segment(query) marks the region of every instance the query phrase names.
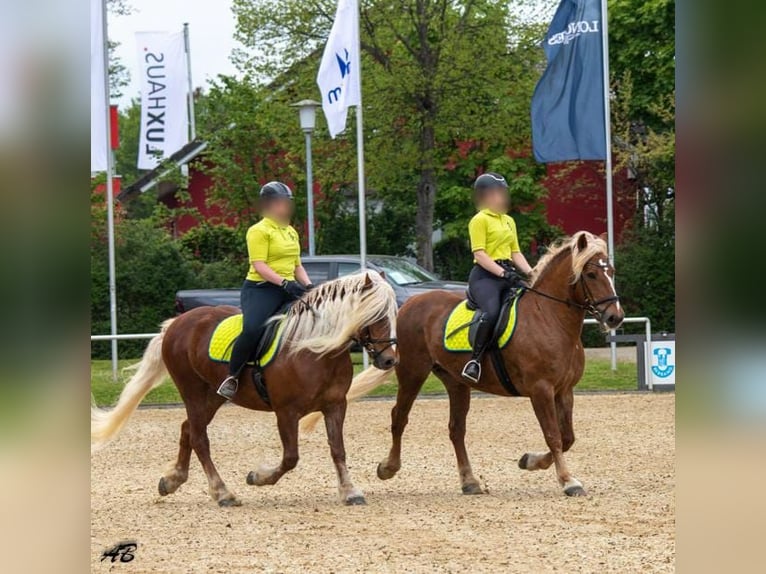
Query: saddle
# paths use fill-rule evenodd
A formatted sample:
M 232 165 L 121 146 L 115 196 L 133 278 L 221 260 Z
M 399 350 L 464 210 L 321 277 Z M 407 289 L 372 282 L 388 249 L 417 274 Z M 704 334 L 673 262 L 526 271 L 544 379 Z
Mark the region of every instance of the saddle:
M 247 364 L 252 367 L 252 374 L 253 382 L 260 396 L 266 403 L 270 404 L 263 374 L 263 370 L 276 356 L 281 345 L 283 321 L 270 320 L 266 325 L 257 345 L 253 351 Z M 211 336 L 208 352 L 210 359 L 215 362 L 229 363 L 233 346 L 242 329 L 242 314 L 236 314 L 226 318 L 217 325 Z M 289 302 L 279 309 L 275 315 L 286 314 L 293 302 Z
M 504 296 L 498 320 L 493 330 L 493 334 L 487 349 L 494 369 L 502 385 L 511 396 L 520 396 L 518 392 L 510 378 L 501 355 L 501 351 L 510 341 L 515 332 L 517 317 L 517 308 L 518 302 L 523 294 L 523 289 L 509 289 Z M 444 345 L 446 350 L 454 352 L 471 352 L 475 341 L 475 332 L 482 312 L 471 295 L 470 290 L 466 290 L 467 299 L 456 306 L 450 314 L 445 325 L 444 338 Z

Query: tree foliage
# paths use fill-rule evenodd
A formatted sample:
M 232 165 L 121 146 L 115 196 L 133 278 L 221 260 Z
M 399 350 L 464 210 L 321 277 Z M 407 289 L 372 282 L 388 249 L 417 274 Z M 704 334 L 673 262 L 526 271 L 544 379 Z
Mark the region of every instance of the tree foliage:
M 381 198 L 408 197 L 416 206 L 414 222 L 417 257 L 427 267 L 433 267 L 431 236 L 438 215 L 434 209 L 447 163 L 455 148 L 465 142 L 481 141 L 485 160 L 477 162 L 477 174 L 500 148 L 526 146 L 529 138 L 528 103 L 542 55 L 535 46 L 540 28 L 518 25 L 511 17 L 507 2 L 481 0 L 458 2 L 447 0 L 416 0 L 411 2 L 376 0 L 361 3 L 363 88 L 366 114 L 365 130 L 369 188 L 377 191 Z M 335 0 L 324 0 L 308 3 L 297 0 L 234 0 L 238 38 L 250 52 L 242 51 L 237 58 L 241 67 L 257 78 L 277 79 L 280 85 L 270 96 L 272 104 L 288 96 L 298 99 L 317 93 L 314 81 L 320 54 L 334 16 Z M 337 173 L 343 182 L 353 184 L 352 142 L 344 135 L 331 147 L 347 152 Z M 296 87 L 303 89 L 298 97 Z
M 675 177 L 674 2 L 670 0 L 651 0 L 638 4 L 624 0 L 610 0 L 610 29 L 613 100 L 613 147 L 617 168 L 628 170 L 637 191 L 636 213 L 616 252 L 618 274 L 617 283 L 628 313 L 650 316 L 656 330 L 674 331 L 675 327 Z

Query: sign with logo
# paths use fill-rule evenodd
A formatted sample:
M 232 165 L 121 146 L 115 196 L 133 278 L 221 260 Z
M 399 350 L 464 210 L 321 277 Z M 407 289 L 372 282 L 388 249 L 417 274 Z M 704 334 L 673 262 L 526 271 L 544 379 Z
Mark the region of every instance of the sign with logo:
M 651 346 L 650 358 L 651 360 L 651 373 L 653 385 L 675 385 L 676 365 L 676 356 L 675 341 L 669 340 L 667 341 L 652 341 Z
M 138 165 L 139 169 L 154 169 L 160 161 L 176 152 L 188 142 L 187 79 L 183 33 L 147 32 L 137 32 L 136 36 L 138 52 L 141 98 L 142 100 Z
M 357 0 L 339 0 L 335 19 L 323 55 L 317 77 L 317 82 L 322 98 L 322 107 L 327 120 L 328 130 L 332 138 L 345 129 L 348 107 L 361 104 L 361 88 L 360 79 L 358 19 L 359 10 Z
M 533 152 L 537 162 L 552 162 L 572 160 L 603 160 L 606 156 L 606 146 L 604 116 L 604 95 L 601 0 L 561 0 L 547 33 L 543 44 L 548 64 L 534 92 L 531 107 Z

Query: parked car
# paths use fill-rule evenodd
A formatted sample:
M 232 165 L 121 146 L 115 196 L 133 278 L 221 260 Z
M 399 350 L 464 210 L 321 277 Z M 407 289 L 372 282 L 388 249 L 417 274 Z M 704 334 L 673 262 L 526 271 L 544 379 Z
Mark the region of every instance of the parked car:
M 437 276 L 416 264 L 402 257 L 379 255 L 370 255 L 367 259 L 367 267 L 374 271 L 383 272 L 394 290 L 399 307 L 409 298 L 425 291 L 439 289 L 464 293 L 467 287 L 465 282 L 440 280 Z M 303 265 L 314 284 L 318 284 L 359 271 L 361 266 L 359 255 L 321 255 L 321 256 L 302 256 Z M 176 308 L 179 313 L 204 305 L 228 305 L 239 306 L 239 288 L 233 289 L 199 289 L 178 291 L 176 295 Z

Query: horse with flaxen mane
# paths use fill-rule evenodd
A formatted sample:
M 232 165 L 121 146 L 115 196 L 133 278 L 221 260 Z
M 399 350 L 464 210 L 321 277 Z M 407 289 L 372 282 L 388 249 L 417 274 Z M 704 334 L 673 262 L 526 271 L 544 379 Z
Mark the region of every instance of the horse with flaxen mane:
M 516 394 L 530 399 L 548 447 L 548 452 L 523 454 L 518 464 L 521 469 L 531 470 L 546 469 L 555 464 L 558 480 L 568 496 L 585 496 L 583 485 L 569 472 L 563 454 L 575 443 L 572 423 L 573 389 L 584 372 L 584 353 L 580 338 L 585 313 L 593 315 L 605 329 L 614 329 L 620 325 L 624 317 L 613 283 L 614 270 L 609 263 L 604 240 L 587 232 L 580 232 L 551 248 L 534 269 L 531 286 L 518 302 L 515 334 L 502 350 L 502 360 Z M 400 361 L 396 368 L 398 391 L 396 403 L 391 413 L 393 442 L 389 454 L 378 466 L 377 475 L 383 480 L 392 478 L 401 468 L 401 439 L 412 405 L 429 373 L 433 372 L 445 385 L 450 401 L 449 434 L 455 450 L 463 494 L 479 494 L 483 492 L 471 468 L 464 441 L 472 388 L 489 393 L 508 396 L 512 394 L 501 382 L 496 371 L 486 358 L 480 381 L 473 385 L 460 376 L 467 354 L 445 350 L 444 340 L 446 319 L 461 300 L 457 294 L 440 291 L 434 291 L 410 298 L 400 310 L 397 320 Z M 370 368 L 354 378 L 348 397 L 353 399 L 367 393 L 384 382 L 391 372 Z M 304 421 L 304 428 L 310 428 L 320 415 L 312 415 Z
M 378 368 L 391 369 L 397 362 L 395 331 L 396 301 L 392 287 L 378 273 L 365 273 L 347 276 L 324 284 L 307 293 L 287 311 L 283 319 L 281 350 L 265 367 L 262 375 L 268 392 L 266 401 L 250 382 L 250 366 L 243 371 L 239 389 L 232 402 L 248 409 L 275 412 L 283 449 L 282 462 L 274 468 L 262 467 L 247 474 L 247 484 L 260 486 L 274 484 L 298 463 L 298 427 L 301 416 L 317 411 L 324 413 L 331 455 L 337 471 L 341 501 L 347 504 L 365 504 L 364 495 L 352 483 L 346 466 L 343 436 L 347 394 L 353 375 L 350 347 L 354 340 L 368 350 Z M 162 382 L 165 374 L 169 373 L 184 402 L 188 418 L 181 426 L 180 447 L 175 465 L 160 479 L 158 489 L 161 496 L 175 492 L 187 479 L 192 449 L 196 453 L 208 478 L 210 496 L 221 506 L 240 505 L 240 501 L 226 488 L 210 457 L 207 427 L 226 399 L 216 394 L 216 388 L 227 372 L 227 365 L 212 361 L 208 354 L 208 345 L 213 332 L 222 320 L 239 312 L 234 306 L 199 307 L 164 323 L 160 334 L 151 340 L 135 374 L 125 386 L 115 407 L 107 411 L 91 409 L 91 435 L 93 448 L 98 449 L 114 438 L 147 393 Z

